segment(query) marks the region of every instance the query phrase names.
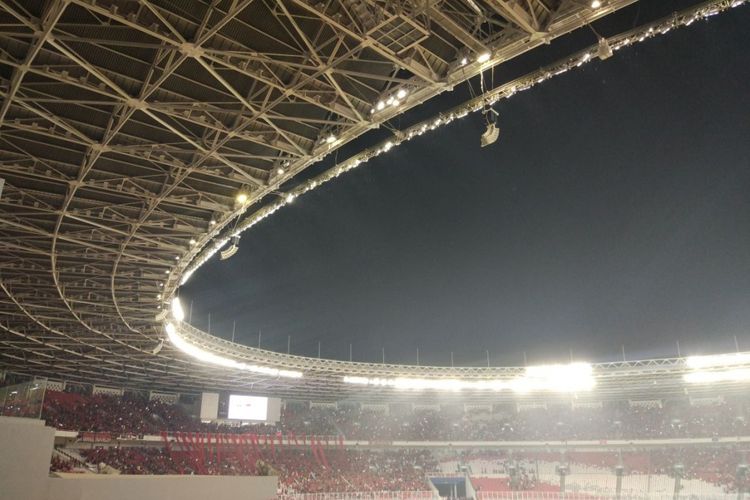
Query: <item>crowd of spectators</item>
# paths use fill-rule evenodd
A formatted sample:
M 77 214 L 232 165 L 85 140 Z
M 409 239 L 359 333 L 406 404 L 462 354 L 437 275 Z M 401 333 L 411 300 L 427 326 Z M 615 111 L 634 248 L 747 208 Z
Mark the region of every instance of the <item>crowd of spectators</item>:
M 193 430 L 198 422 L 191 417 L 178 405 L 164 403 L 156 400 L 150 401 L 141 397 L 131 396 L 87 395 L 71 392 L 48 391 L 46 393 L 42 413 L 42 417 L 48 425 L 59 429 L 97 432 L 102 431 L 120 434 L 159 434 L 162 430 L 179 431 Z
M 58 456 L 53 454 L 51 459 L 50 468 L 50 472 L 72 472 L 75 466 L 74 462 L 70 460 L 65 460 Z
M 553 441 L 735 436 L 749 433 L 744 405 L 723 403 L 710 406 L 692 406 L 686 401 L 669 402 L 664 406 L 633 406 L 627 402 L 611 403 L 595 408 L 573 408 L 561 405 L 521 410 L 510 407 L 497 407 L 490 411 L 475 409 L 465 412 L 463 408 L 380 410 L 353 405 L 334 407 L 310 407 L 306 404 L 290 403 L 283 409 L 281 421 L 275 425 L 262 425 L 238 427 L 203 424 L 178 404 L 169 404 L 137 396 L 86 395 L 63 392 L 47 391 L 42 414 L 48 425 L 61 429 L 84 431 L 101 431 L 134 435 L 184 431 L 197 432 L 238 432 L 249 433 L 342 436 L 350 440 L 390 441 L 395 440 L 428 440 L 451 441 L 458 440 L 497 441 L 538 440 Z
M 503 474 L 510 477 L 514 467 L 523 490 L 533 489 L 538 480 L 535 474 L 538 463 L 565 465 L 570 473 L 583 470 L 585 474 L 614 474 L 617 468 L 621 468 L 623 475 L 661 475 L 689 480 L 698 480 L 721 487 L 727 492 L 737 492 L 741 482 L 744 490 L 747 486 L 747 474 L 738 473 L 746 462 L 747 450 L 742 446 L 710 446 L 668 447 L 628 451 L 516 451 L 512 452 L 500 450 L 486 451 L 463 451 L 455 462 L 455 467 L 466 467 L 470 474 L 479 476 Z
M 465 471 L 473 477 L 505 477 L 504 488 L 509 490 L 530 491 L 559 486 L 556 477 L 538 477 L 540 467 L 554 476 L 549 466 L 563 465 L 572 473 L 596 474 L 597 468 L 602 476 L 615 474 L 615 467 L 622 466 L 625 475 L 666 475 L 672 477 L 678 474 L 684 479 L 697 479 L 723 488 L 725 492 L 737 492 L 740 480 L 744 489 L 746 480 L 736 474 L 738 465 L 744 462 L 744 453 L 735 447 L 697 447 L 637 450 L 620 453 L 612 451 L 468 451 L 400 449 L 391 451 L 358 450 L 331 448 L 326 451 L 323 461 L 311 451 L 302 447 L 271 450 L 265 448 L 243 454 L 227 452 L 220 456 L 208 451 L 198 457 L 188 452 L 158 446 L 148 447 L 110 446 L 81 450 L 81 454 L 102 472 L 132 474 L 279 475 L 279 493 L 308 493 L 382 491 L 428 491 L 427 475 L 440 476 L 448 473 Z
M 202 463 L 197 465 L 195 456 L 185 452 L 158 447 L 97 447 L 80 451 L 87 461 L 96 465 L 102 470 L 110 468 L 121 474 L 193 474 L 204 473 L 212 475 L 278 475 L 280 493 L 350 492 L 355 491 L 424 491 L 429 489 L 426 480 L 426 472 L 436 465 L 428 452 L 412 450 L 381 452 L 331 449 L 326 452 L 325 465 L 309 451 L 301 449 L 286 449 L 271 453 L 267 450 L 262 450 L 250 457 L 241 457 L 237 454 L 226 454 L 220 458 L 213 454 L 204 454 L 201 458 Z

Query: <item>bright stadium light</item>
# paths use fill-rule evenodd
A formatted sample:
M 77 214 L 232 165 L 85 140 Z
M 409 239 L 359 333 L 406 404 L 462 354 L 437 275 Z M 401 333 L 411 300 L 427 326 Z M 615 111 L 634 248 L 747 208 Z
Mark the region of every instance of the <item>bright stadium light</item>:
M 696 371 L 683 375 L 683 379 L 686 383 L 697 384 L 709 384 L 723 382 L 743 382 L 750 381 L 750 368 L 736 368 L 732 369 L 711 371 Z
M 165 329 L 170 342 L 177 348 L 186 354 L 199 360 L 199 361 L 232 369 L 241 370 L 273 377 L 292 378 L 302 378 L 302 372 L 290 370 L 279 369 L 256 365 L 251 365 L 243 362 L 239 362 L 207 351 L 199 347 L 188 342 L 179 335 L 177 329 L 173 323 L 166 323 Z
M 477 62 L 482 63 L 488 62 L 491 56 L 490 52 L 484 52 L 477 56 Z
M 402 100 L 406 97 L 407 93 L 406 89 L 402 88 L 397 91 L 396 96 L 398 99 Z
M 590 5 L 592 9 L 597 9 L 601 7 L 602 5 L 602 4 L 601 0 L 592 0 Z
M 547 392 L 568 393 L 590 391 L 595 385 L 591 365 L 586 363 L 573 363 L 566 365 L 553 365 L 528 367 L 523 375 L 510 379 L 465 380 L 455 379 L 429 379 L 404 377 L 382 378 L 371 378 L 356 376 L 345 376 L 343 382 L 350 384 L 377 387 L 389 387 L 399 390 L 433 390 L 451 392 L 466 390 L 495 391 L 508 390 L 519 393 L 523 393 L 543 391 Z
M 183 307 L 179 298 L 174 296 L 171 303 L 171 310 L 173 318 L 178 322 L 183 321 L 185 316 Z
M 750 353 L 730 353 L 728 354 L 696 356 L 687 357 L 685 362 L 688 367 L 693 369 L 712 368 L 717 368 L 740 365 L 750 364 Z

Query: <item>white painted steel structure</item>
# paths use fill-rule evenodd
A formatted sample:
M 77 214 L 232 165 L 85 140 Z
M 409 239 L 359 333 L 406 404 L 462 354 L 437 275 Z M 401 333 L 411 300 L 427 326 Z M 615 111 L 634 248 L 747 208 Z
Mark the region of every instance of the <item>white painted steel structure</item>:
M 368 393 L 375 399 L 390 397 L 392 390 L 345 387 L 342 375 L 437 377 L 506 377 L 523 372 L 522 368 L 472 368 L 416 367 L 354 363 L 289 356 L 236 345 L 180 324 L 179 335 L 210 353 L 274 369 L 297 369 L 303 376 L 291 379 L 197 362 L 163 340 L 162 320 L 176 288 L 232 235 L 281 207 L 274 195 L 303 170 L 367 131 L 490 67 L 504 62 L 628 5 L 636 0 L 608 0 L 597 8 L 578 0 L 436 0 L 431 2 L 344 0 L 315 4 L 302 0 L 54 0 L 0 0 L 0 176 L 5 180 L 0 209 L 0 368 L 67 380 L 170 391 L 203 389 L 244 389 L 290 397 L 331 400 Z M 683 392 L 684 359 L 670 359 L 593 365 L 597 386 L 591 397 Z M 423 124 L 290 191 L 291 199 L 431 127 Z M 727 0 L 702 3 L 688 14 L 718 12 L 743 1 Z M 547 67 L 544 74 L 527 77 L 526 87 L 559 73 Z M 492 99 L 511 96 L 522 84 L 495 91 Z M 477 394 L 468 398 L 497 400 L 498 394 Z

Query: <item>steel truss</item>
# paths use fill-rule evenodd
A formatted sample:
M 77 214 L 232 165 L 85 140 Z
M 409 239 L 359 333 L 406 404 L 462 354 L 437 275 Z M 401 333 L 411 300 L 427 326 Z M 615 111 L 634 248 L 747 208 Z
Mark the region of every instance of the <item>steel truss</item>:
M 315 4 L 300 0 L 55 0 L 0 0 L 0 178 L 6 179 L 0 209 L 0 368 L 82 382 L 171 391 L 244 387 L 291 396 L 301 394 L 331 399 L 350 394 L 327 377 L 338 372 L 339 361 L 321 361 L 320 376 L 306 377 L 302 385 L 209 367 L 195 362 L 167 345 L 157 354 L 151 353 L 163 336 L 157 316 L 191 264 L 238 217 L 259 206 L 304 169 L 356 137 L 491 66 L 501 63 L 637 1 L 610 0 L 596 10 L 580 0 L 443 0 L 417 1 L 336 0 Z M 377 103 L 401 89 L 407 94 L 396 105 L 377 109 Z M 249 202 L 238 206 L 234 196 L 244 189 Z M 192 332 L 200 340 L 236 349 Z M 485 63 L 476 60 L 484 52 L 490 56 Z

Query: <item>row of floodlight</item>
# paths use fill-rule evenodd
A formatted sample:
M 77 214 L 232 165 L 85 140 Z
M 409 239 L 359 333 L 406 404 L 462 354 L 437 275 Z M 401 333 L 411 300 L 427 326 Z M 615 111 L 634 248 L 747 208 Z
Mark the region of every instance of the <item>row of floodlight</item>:
M 583 362 L 525 367 L 521 375 L 508 379 L 463 380 L 458 379 L 420 378 L 402 376 L 384 377 L 343 376 L 343 382 L 347 384 L 377 388 L 418 391 L 423 390 L 446 391 L 510 391 L 521 394 L 534 392 L 577 393 L 591 391 L 596 385 L 592 364 Z M 174 297 L 171 302 L 172 321 L 166 323 L 165 329 L 170 342 L 179 350 L 205 363 L 273 377 L 290 378 L 303 378 L 302 372 L 240 362 L 208 351 L 186 340 L 179 334 L 178 326 L 186 316 L 179 297 Z M 734 353 L 728 354 L 687 357 L 684 365 L 691 370 L 683 375 L 683 382 L 695 384 L 750 381 L 750 353 Z

